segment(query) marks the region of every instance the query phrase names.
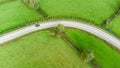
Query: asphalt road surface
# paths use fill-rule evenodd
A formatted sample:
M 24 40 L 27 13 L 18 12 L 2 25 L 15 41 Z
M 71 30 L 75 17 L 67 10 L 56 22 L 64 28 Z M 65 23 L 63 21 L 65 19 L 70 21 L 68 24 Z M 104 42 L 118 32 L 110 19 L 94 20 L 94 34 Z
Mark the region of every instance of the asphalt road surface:
M 94 26 L 89 25 L 84 23 L 79 22 L 67 21 L 54 21 L 50 22 L 46 22 L 40 23 L 40 27 L 38 23 L 37 26 L 35 24 L 30 26 L 25 27 L 11 32 L 3 35 L 3 36 L 0 37 L 0 44 L 2 44 L 9 41 L 22 36 L 38 30 L 41 30 L 49 28 L 58 26 L 58 24 L 61 24 L 65 26 L 65 27 L 69 27 L 78 29 L 83 30 L 96 36 L 102 39 L 111 44 L 117 48 L 120 49 L 120 41 L 116 38 L 105 31 L 101 29 Z

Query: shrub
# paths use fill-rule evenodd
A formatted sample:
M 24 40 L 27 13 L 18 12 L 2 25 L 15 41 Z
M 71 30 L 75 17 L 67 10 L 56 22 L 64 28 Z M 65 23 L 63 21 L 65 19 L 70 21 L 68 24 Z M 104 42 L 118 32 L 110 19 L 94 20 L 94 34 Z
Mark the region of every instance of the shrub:
M 40 8 L 40 5 L 38 0 L 23 0 L 21 1 L 29 7 L 36 10 Z
M 56 27 L 55 31 L 55 35 L 58 36 L 64 31 L 64 25 L 60 24 Z
M 90 50 L 86 53 L 85 62 L 90 62 L 94 59 L 95 59 L 94 51 L 90 51 Z

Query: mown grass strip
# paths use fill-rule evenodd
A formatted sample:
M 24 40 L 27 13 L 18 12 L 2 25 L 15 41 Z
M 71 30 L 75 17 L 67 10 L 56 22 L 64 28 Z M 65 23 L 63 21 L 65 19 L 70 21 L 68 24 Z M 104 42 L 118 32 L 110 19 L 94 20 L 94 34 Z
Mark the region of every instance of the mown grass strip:
M 67 29 L 65 32 L 68 37 L 76 46 L 82 50 L 94 50 L 96 58 L 95 59 L 98 64 L 103 68 L 115 68 L 113 67 L 118 68 L 120 68 L 120 64 L 119 66 L 120 60 L 120 54 L 115 50 L 110 47 L 109 46 L 109 45 L 99 39 L 95 37 L 90 34 L 87 34 L 82 31 L 77 30 L 73 29 Z
M 112 32 L 117 36 L 120 38 L 120 15 L 117 17 L 107 25 L 106 26 L 107 29 Z

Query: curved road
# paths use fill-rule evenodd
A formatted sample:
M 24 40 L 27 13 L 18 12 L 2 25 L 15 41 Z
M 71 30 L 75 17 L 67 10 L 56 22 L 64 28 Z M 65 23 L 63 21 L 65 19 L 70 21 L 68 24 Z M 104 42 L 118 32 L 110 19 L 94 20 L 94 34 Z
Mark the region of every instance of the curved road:
M 57 24 L 62 24 L 67 27 L 70 27 L 78 29 L 83 30 L 92 34 L 106 41 L 114 46 L 119 49 L 120 49 L 120 41 L 116 38 L 105 32 L 104 30 L 96 28 L 96 27 L 82 23 L 78 22 L 68 21 L 53 21 L 51 22 L 46 22 L 40 23 L 40 26 L 39 27 L 35 27 L 35 25 L 30 25 L 32 26 L 25 27 L 21 29 L 19 29 L 4 35 L 0 37 L 0 44 L 2 44 L 9 41 L 22 36 L 35 31 L 45 29 L 52 27 L 55 27 L 59 25 Z

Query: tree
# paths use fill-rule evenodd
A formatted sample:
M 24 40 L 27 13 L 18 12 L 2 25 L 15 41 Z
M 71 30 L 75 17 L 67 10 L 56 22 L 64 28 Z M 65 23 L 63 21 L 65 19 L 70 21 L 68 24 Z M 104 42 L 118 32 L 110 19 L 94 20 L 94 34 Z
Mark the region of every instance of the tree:
M 38 0 L 30 0 L 30 2 L 29 7 L 30 7 L 36 10 L 40 7 L 39 2 Z
M 20 0 L 27 5 L 28 5 L 30 0 Z
M 86 52 L 85 62 L 90 62 L 95 59 L 94 51 L 89 50 L 89 51 Z
M 57 36 L 61 34 L 64 30 L 64 25 L 60 24 L 56 27 L 55 32 L 56 37 Z
M 22 0 L 23 4 L 24 3 L 29 7 L 36 10 L 40 8 L 39 0 Z

